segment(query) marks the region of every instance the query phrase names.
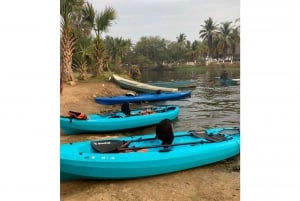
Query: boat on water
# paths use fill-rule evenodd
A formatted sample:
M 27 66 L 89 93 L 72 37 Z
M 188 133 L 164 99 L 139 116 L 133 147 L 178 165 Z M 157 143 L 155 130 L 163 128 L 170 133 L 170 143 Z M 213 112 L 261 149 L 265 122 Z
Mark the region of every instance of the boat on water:
M 240 83 L 240 79 L 221 79 L 219 80 L 221 85 L 226 85 L 224 86 L 233 85 L 239 85 Z
M 177 88 L 192 88 L 196 87 L 196 83 L 194 81 L 190 80 L 180 80 L 178 81 L 162 81 L 152 82 L 148 82 L 148 84 L 156 86 L 164 87 Z
M 110 105 L 115 104 L 121 104 L 125 102 L 132 103 L 154 102 L 158 101 L 175 100 L 187 98 L 191 96 L 191 91 L 189 90 L 183 90 L 185 91 L 170 92 L 150 93 L 145 93 L 137 94 L 129 93 L 123 96 L 100 97 L 98 97 L 94 98 L 97 103 L 102 104 Z
M 239 85 L 240 85 L 240 79 L 236 79 L 228 78 L 224 79 L 226 78 L 215 77 L 219 80 L 220 85 L 224 86 Z
M 69 143 L 60 145 L 60 169 L 61 181 L 84 179 L 100 180 L 109 179 L 130 179 L 164 174 L 181 171 L 214 163 L 240 154 L 240 130 L 236 127 L 231 128 L 210 128 L 203 131 L 180 131 L 174 132 L 174 139 L 171 145 L 162 145 L 161 141 L 157 139 L 155 134 L 148 134 L 144 135 L 87 141 Z
M 60 127 L 64 134 L 71 135 L 83 133 L 98 133 L 118 131 L 125 130 L 133 129 L 155 125 L 164 119 L 175 120 L 178 116 L 180 111 L 179 106 L 173 105 L 164 105 L 153 107 L 143 108 L 130 110 L 129 106 L 125 107 L 128 103 L 125 103 L 122 107 L 121 111 L 105 114 L 87 114 L 85 119 L 79 119 L 68 116 L 60 116 Z
M 156 86 L 139 82 L 121 77 L 115 74 L 113 74 L 112 77 L 115 82 L 121 87 L 125 89 L 134 90 L 132 91 L 147 93 L 156 93 L 157 91 L 164 92 L 174 92 L 178 91 L 178 88 L 172 88 Z

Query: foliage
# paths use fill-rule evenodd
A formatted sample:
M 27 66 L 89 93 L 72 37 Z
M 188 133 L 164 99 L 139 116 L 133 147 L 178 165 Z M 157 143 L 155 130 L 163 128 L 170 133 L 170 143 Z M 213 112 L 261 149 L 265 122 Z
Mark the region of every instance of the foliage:
M 132 77 L 133 79 L 137 79 L 141 77 L 141 72 L 138 66 L 136 65 L 132 65 L 130 68 L 129 73 L 131 78 Z
M 92 38 L 88 37 L 81 37 L 80 39 L 79 37 L 77 48 L 75 51 L 74 57 L 73 68 L 76 71 L 80 73 L 79 79 L 82 80 L 87 80 L 88 78 L 88 64 L 89 66 L 92 62 L 92 55 L 93 49 L 92 42 Z
M 210 55 L 212 47 L 213 42 L 213 38 L 216 37 L 217 31 L 217 27 L 218 25 L 213 21 L 211 17 L 208 17 L 210 18 L 204 21 L 205 24 L 200 26 L 203 28 L 199 31 L 200 37 L 201 38 L 206 41 L 207 41 L 208 52 L 207 56 L 209 57 L 212 55 Z
M 166 43 L 165 39 L 161 39 L 159 36 L 151 37 L 153 36 L 149 37 L 141 37 L 140 41 L 137 42 L 134 48 L 134 50 L 138 56 L 142 55 L 155 63 L 155 65 L 160 66 L 162 65 L 164 60 L 166 57 L 166 49 L 167 51 Z
M 104 11 L 103 11 L 99 14 L 97 14 L 95 19 L 94 22 L 94 26 L 93 26 L 96 37 L 94 41 L 94 57 L 96 65 L 96 74 L 99 78 L 102 75 L 104 66 L 108 67 L 109 59 L 110 58 L 107 54 L 107 53 L 105 49 L 105 44 L 101 36 L 102 33 L 108 31 L 108 28 L 112 25 L 112 21 L 116 18 L 116 12 L 113 8 L 109 7 L 106 7 Z
M 127 54 L 131 51 L 131 45 L 132 47 L 131 40 L 125 40 L 120 37 L 119 39 L 118 37 L 114 38 L 109 36 L 106 36 L 105 41 L 105 46 L 107 53 L 110 57 L 110 61 L 114 64 L 115 68 L 120 68 L 122 63 L 122 61 Z

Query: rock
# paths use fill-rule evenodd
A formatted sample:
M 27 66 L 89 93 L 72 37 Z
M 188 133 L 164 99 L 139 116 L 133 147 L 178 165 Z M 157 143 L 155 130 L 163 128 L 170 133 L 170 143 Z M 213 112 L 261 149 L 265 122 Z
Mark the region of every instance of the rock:
M 68 84 L 72 86 L 76 85 L 76 82 L 74 81 L 69 81 Z

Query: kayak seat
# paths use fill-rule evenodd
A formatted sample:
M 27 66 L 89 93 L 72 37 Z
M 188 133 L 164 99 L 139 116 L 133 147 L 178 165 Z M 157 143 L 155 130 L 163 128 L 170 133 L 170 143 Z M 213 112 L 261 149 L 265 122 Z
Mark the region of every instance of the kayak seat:
M 92 148 L 97 152 L 104 153 L 117 153 L 119 148 L 121 148 L 124 143 L 123 141 L 119 140 L 102 140 L 98 141 L 92 141 L 91 144 Z
M 130 112 L 131 114 L 129 104 L 130 103 L 126 102 L 122 104 L 121 109 L 121 110 L 125 115 L 130 116 Z
M 162 145 L 171 145 L 173 141 L 174 137 L 174 135 L 172 125 L 170 120 L 169 119 L 165 119 L 161 121 L 160 122 L 160 123 L 156 125 L 156 138 L 157 138 L 162 141 Z

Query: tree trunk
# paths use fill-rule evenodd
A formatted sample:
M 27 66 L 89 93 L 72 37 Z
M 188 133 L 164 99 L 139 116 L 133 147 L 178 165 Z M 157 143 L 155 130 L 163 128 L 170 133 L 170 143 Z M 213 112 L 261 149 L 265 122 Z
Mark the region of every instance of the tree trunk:
M 80 80 L 87 80 L 88 79 L 87 68 L 88 68 L 86 63 L 85 63 L 81 65 L 80 70 Z
M 71 36 L 72 35 L 65 32 L 65 34 L 62 39 L 61 44 L 61 48 L 63 53 L 62 62 L 62 80 L 65 81 L 75 81 L 72 69 L 72 59 L 74 47 L 75 42 L 75 38 Z
M 95 43 L 94 56 L 96 63 L 96 76 L 98 77 L 102 76 L 103 72 L 104 60 L 103 62 L 104 52 L 105 49 L 103 41 L 99 38 L 96 38 Z
M 103 59 L 102 58 L 98 58 L 97 61 L 97 66 L 96 64 L 97 68 L 97 77 L 101 77 L 103 73 Z
M 62 94 L 63 90 L 62 77 L 62 64 L 60 64 L 60 96 Z

